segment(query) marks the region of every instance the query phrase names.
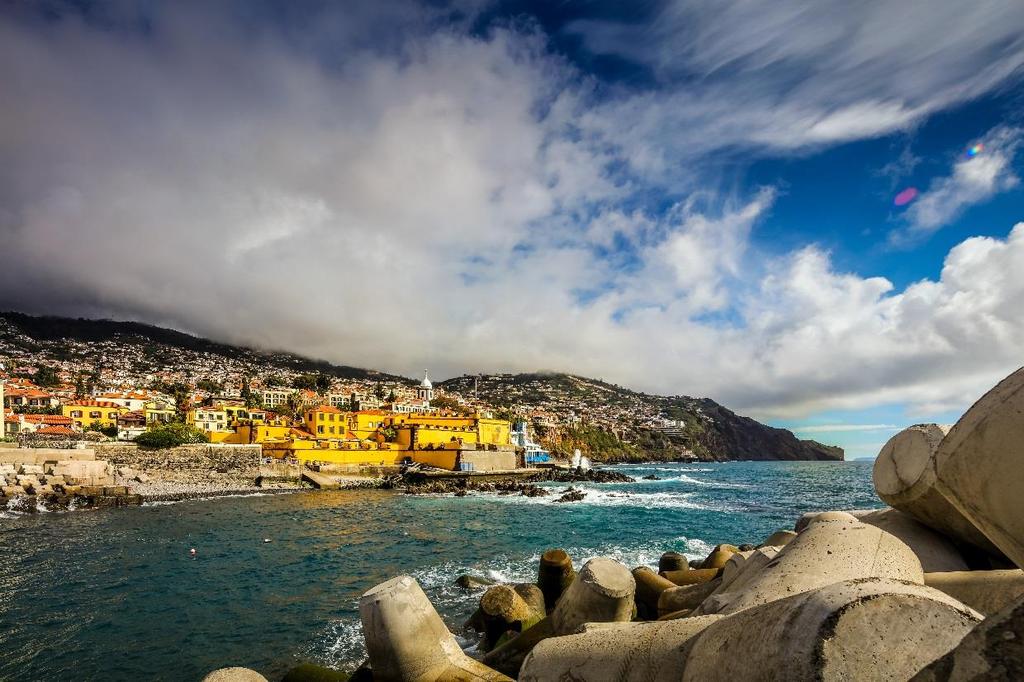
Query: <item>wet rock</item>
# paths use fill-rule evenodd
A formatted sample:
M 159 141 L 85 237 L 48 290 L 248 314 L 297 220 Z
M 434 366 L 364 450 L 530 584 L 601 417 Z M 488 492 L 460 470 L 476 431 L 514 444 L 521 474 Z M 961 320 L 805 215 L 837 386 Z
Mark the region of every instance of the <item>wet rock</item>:
M 201 682 L 268 682 L 264 676 L 257 672 L 247 668 L 241 667 L 229 667 L 216 670 L 206 675 Z
M 661 478 L 656 475 L 652 474 L 648 475 L 644 476 L 643 475 L 642 480 L 654 481 L 661 480 Z
M 571 487 L 561 496 L 555 500 L 555 503 L 559 503 L 576 502 L 584 499 L 586 495 L 584 491 Z
M 463 574 L 456 579 L 455 584 L 459 587 L 466 589 L 474 589 L 482 587 L 488 587 L 497 583 L 495 581 L 485 577 L 478 576 L 474 576 L 467 574 Z
M 310 663 L 304 663 L 290 669 L 282 678 L 280 682 L 348 682 L 352 678 L 349 674 L 339 671 Z
M 672 551 L 664 553 L 659 559 L 658 572 L 663 573 L 667 571 L 673 571 L 688 570 L 690 567 L 688 559 L 682 554 Z

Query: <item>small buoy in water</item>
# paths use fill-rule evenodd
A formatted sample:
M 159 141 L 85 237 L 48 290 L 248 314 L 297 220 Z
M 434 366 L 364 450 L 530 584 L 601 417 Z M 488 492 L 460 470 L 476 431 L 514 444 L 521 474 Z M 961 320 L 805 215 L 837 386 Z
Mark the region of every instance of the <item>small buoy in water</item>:
M 263 541 L 265 543 L 269 543 L 272 541 L 268 538 L 264 538 Z
M 190 550 L 190 554 L 193 558 L 194 557 L 197 555 L 197 551 L 195 548 L 191 548 Z

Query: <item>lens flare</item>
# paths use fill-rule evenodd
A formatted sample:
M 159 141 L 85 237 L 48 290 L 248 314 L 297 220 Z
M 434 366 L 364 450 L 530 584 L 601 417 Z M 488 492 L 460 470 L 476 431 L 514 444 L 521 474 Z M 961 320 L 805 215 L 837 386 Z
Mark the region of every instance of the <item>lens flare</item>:
M 967 151 L 967 157 L 974 157 L 981 153 L 984 149 L 983 143 L 979 143 L 970 147 Z
M 918 194 L 918 190 L 912 186 L 903 190 L 896 195 L 894 199 L 894 204 L 897 206 L 903 206 L 908 204 L 916 198 Z

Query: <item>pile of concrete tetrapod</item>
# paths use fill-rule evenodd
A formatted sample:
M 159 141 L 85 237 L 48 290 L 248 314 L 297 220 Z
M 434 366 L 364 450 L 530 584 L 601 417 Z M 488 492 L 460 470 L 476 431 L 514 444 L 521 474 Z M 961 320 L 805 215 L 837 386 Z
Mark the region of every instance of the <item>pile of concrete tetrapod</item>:
M 369 660 L 352 678 L 386 681 L 483 680 L 575 681 L 582 680 L 1024 680 L 1024 497 L 1024 372 L 1022 368 L 1004 380 L 971 407 L 952 429 L 932 424 L 909 427 L 886 442 L 874 466 L 874 484 L 889 509 L 805 513 L 792 530 L 779 530 L 759 545 L 719 545 L 701 562 L 668 551 L 656 571 L 644 566 L 632 570 L 609 558 L 591 558 L 577 573 L 567 552 L 556 549 L 542 555 L 536 584 L 488 586 L 468 624 L 481 634 L 480 659 L 466 655 L 414 579 L 405 575 L 375 586 L 361 597 L 360 611 Z

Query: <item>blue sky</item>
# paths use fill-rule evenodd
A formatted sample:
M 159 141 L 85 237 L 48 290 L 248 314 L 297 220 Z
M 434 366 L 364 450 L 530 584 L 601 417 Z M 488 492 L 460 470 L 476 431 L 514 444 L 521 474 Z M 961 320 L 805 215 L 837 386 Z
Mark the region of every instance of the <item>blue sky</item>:
M 0 118 L 0 231 L 7 259 L 0 278 L 6 309 L 144 320 L 220 339 L 411 374 L 428 365 L 438 377 L 481 371 L 571 371 L 651 392 L 710 396 L 739 411 L 869 457 L 897 429 L 917 421 L 953 421 L 977 396 L 1020 365 L 1024 330 L 1024 197 L 1020 181 L 1024 5 L 1008 0 L 963 3 L 943 0 L 861 3 L 839 1 L 475 2 L 50 2 L 0 9 Z M 908 205 L 894 206 L 895 195 L 911 187 L 919 193 Z

